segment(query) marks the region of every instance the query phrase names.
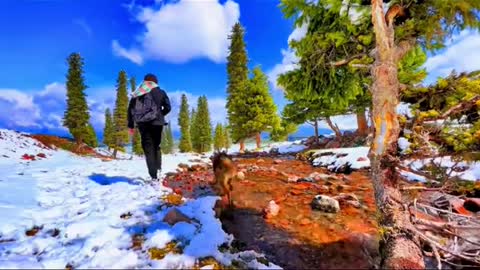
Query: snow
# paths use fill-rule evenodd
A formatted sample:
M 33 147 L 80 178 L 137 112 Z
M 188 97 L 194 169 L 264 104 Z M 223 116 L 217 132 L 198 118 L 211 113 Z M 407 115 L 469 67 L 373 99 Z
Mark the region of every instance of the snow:
M 403 138 L 405 137 L 400 137 L 398 140 L 398 145 L 402 152 L 403 153 L 405 153 L 408 148 L 409 148 L 411 144 L 408 140 L 409 139 Z
M 3 193 L 0 197 L 0 268 L 64 268 L 69 264 L 75 268 L 191 268 L 202 257 L 210 256 L 227 265 L 234 259 L 242 259 L 252 268 L 280 268 L 271 263 L 267 266 L 259 263 L 254 258 L 262 255 L 254 252 L 222 253 L 217 248 L 222 244 L 231 242 L 234 238 L 222 230 L 220 221 L 214 217 L 213 207 L 217 197 L 209 196 L 187 201 L 177 209 L 196 222 L 189 223 L 181 222 L 171 226 L 161 220 L 171 208 L 163 205 L 162 196 L 172 191 L 158 183 L 145 182 L 148 177 L 144 159 L 135 156 L 130 160 L 130 154 L 123 154 L 122 159 L 107 162 L 91 157 L 80 157 L 66 151 L 44 149 L 36 140 L 8 130 L 0 130 L 0 169 L 3 173 L 0 179 L 0 189 Z M 191 159 L 201 159 L 208 160 L 197 155 L 181 153 L 163 156 L 163 173 L 175 171 L 179 163 L 191 164 Z M 161 248 L 173 240 L 178 241 L 183 247 L 182 254 L 169 254 L 161 260 L 151 260 L 146 251 L 149 247 Z M 141 250 L 133 250 L 131 247 L 134 234 L 143 234 L 146 239 Z M 44 153 L 48 157 L 32 161 L 21 160 L 23 154 L 35 154 Z M 27 236 L 26 232 L 35 226 L 41 229 L 33 236 Z M 120 215 L 130 213 L 131 217 L 123 220 Z
M 313 155 L 317 157 L 313 161 L 313 166 L 319 166 L 326 167 L 330 170 L 334 170 L 343 166 L 349 163 L 352 169 L 358 169 L 370 167 L 370 161 L 368 158 L 369 147 L 354 147 L 352 148 L 345 148 L 329 149 L 315 150 Z
M 306 149 L 307 147 L 301 143 L 301 139 L 296 141 L 290 142 L 283 142 L 273 143 L 270 145 L 264 148 L 265 152 L 273 149 L 278 150 L 278 153 L 282 154 L 291 153 L 297 153 L 302 151 Z
M 451 173 L 451 177 L 458 177 L 463 180 L 476 181 L 480 180 L 480 162 L 464 162 L 464 161 L 456 163 L 456 162 L 452 160 L 450 156 L 445 156 L 443 157 L 432 158 L 413 160 L 408 160 L 404 162 L 405 165 L 409 165 L 413 170 L 420 171 L 424 166 L 429 164 L 433 161 L 436 165 L 447 168 L 451 168 L 455 166 L 462 167 L 466 168 L 466 170 L 462 172 L 455 172 L 455 171 Z
M 400 115 L 404 115 L 410 118 L 412 118 L 414 116 L 410 108 L 411 104 L 403 102 L 400 102 L 397 106 L 397 113 Z
M 426 178 L 420 175 L 410 172 L 402 170 L 399 170 L 400 175 L 401 175 L 407 179 L 409 181 L 422 182 L 427 182 Z

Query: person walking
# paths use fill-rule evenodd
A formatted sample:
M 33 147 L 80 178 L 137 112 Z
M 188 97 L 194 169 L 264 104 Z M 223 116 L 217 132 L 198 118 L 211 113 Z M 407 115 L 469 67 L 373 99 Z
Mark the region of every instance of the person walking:
M 129 132 L 133 137 L 135 125 L 139 130 L 141 139 L 141 143 L 144 153 L 149 174 L 152 180 L 158 180 L 158 171 L 161 171 L 162 166 L 160 146 L 163 128 L 166 124 L 165 117 L 171 110 L 170 100 L 165 91 L 158 86 L 158 81 L 156 76 L 152 74 L 147 74 L 141 84 L 132 94 L 128 108 L 128 124 Z

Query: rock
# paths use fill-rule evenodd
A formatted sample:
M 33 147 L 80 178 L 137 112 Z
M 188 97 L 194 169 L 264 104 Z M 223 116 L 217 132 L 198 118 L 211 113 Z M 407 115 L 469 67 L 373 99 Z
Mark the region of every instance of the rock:
M 307 218 L 303 218 L 300 222 L 300 225 L 305 226 L 311 224 L 312 221 L 311 220 Z
M 272 162 L 275 164 L 280 164 L 284 161 L 277 159 Z
M 318 188 L 319 192 L 324 193 L 326 193 L 330 191 L 330 188 L 328 186 L 324 185 L 323 185 Z
M 44 158 L 46 158 L 46 155 L 43 153 L 39 153 L 38 155 L 37 153 L 37 157 Z
M 245 175 L 244 172 L 240 171 L 237 173 L 237 179 L 240 180 L 244 180 L 245 179 Z
M 360 208 L 361 206 L 360 202 L 356 195 L 352 193 L 342 193 L 332 198 L 338 200 L 341 205 L 350 205 L 356 208 Z
M 248 167 L 247 171 L 249 172 L 253 172 L 259 170 L 259 167 L 255 165 L 251 165 L 253 166 Z
M 311 183 L 315 182 L 315 179 L 314 179 L 310 177 L 304 177 L 306 178 L 301 178 L 296 181 L 299 182 L 306 182 Z
M 337 177 L 333 175 L 326 174 L 315 172 L 314 172 L 310 174 L 309 177 L 314 179 L 315 181 L 319 181 L 323 180 L 327 181 L 328 180 L 338 180 L 338 177 Z
M 266 161 L 264 159 L 259 159 L 255 162 L 258 163 L 256 164 L 263 163 Z
M 315 210 L 324 211 L 322 212 L 331 213 L 336 213 L 340 211 L 340 206 L 338 201 L 328 196 L 324 195 L 316 195 L 311 204 L 311 207 Z
M 293 183 L 297 182 L 299 179 L 299 177 L 298 176 L 290 175 L 287 180 L 288 182 Z
M 274 202 L 276 201 L 271 200 L 267 206 L 264 211 L 266 215 L 266 218 L 268 218 L 272 217 L 277 216 L 280 210 L 280 209 L 279 205 Z
M 365 157 L 359 157 L 357 160 L 358 162 L 367 161 L 369 160 Z
M 341 147 L 341 143 L 335 140 L 331 140 L 333 141 L 329 141 L 325 146 L 325 148 L 339 148 Z
M 463 206 L 469 211 L 474 212 L 479 212 L 480 210 L 480 198 L 467 198 L 465 201 Z
M 184 222 L 191 223 L 192 221 L 192 220 L 176 208 L 174 208 L 170 210 L 165 217 L 164 216 L 163 222 L 167 223 L 172 226 L 173 225 L 179 222 Z

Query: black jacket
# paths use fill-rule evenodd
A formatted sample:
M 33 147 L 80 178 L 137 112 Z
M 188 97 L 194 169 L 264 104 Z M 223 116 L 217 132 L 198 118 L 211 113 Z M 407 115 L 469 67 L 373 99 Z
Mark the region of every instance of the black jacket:
M 167 124 L 164 116 L 168 114 L 171 110 L 170 101 L 165 91 L 159 88 L 160 87 L 155 87 L 150 91 L 157 106 L 160 110 L 157 119 L 147 124 L 154 125 L 158 126 Z M 135 106 L 136 99 L 135 97 L 130 99 L 128 110 L 128 128 L 133 129 L 135 125 L 132 114 L 132 110 Z

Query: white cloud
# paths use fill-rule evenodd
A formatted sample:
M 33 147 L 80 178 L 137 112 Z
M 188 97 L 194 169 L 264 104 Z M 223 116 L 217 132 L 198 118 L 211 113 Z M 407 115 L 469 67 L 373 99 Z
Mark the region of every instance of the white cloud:
M 229 43 L 228 36 L 234 23 L 238 21 L 240 14 L 239 5 L 231 0 L 227 0 L 223 5 L 217 0 L 180 0 L 173 3 L 166 3 L 156 7 L 140 7 L 135 19 L 144 25 L 146 30 L 138 37 L 138 44 L 134 44 L 131 49 L 125 49 L 116 41 L 112 41 L 112 48 L 115 54 L 126 58 L 140 65 L 145 59 L 162 60 L 174 63 L 183 63 L 193 59 L 206 58 L 217 63 L 224 62 L 227 56 Z
M 435 80 L 431 77 L 446 76 L 454 69 L 459 72 L 466 71 L 468 72 L 480 69 L 480 54 L 476 53 L 480 47 L 480 34 L 477 32 L 465 30 L 447 42 L 448 47 L 442 52 L 427 59 L 425 66 L 430 75 L 430 80 Z
M 281 90 L 283 89 L 277 84 L 277 80 L 279 75 L 295 69 L 297 66 L 298 58 L 295 53 L 292 49 L 288 48 L 288 49 L 281 49 L 282 58 L 282 62 L 276 65 L 267 73 L 269 80 L 269 82 L 273 85 L 274 89 Z M 288 43 L 293 40 L 301 40 L 306 34 L 308 26 L 307 24 L 303 24 L 302 26 L 294 29 L 287 39 Z
M 140 65 L 144 62 L 143 57 L 140 52 L 139 50 L 133 49 L 128 50 L 124 48 L 119 44 L 117 40 L 113 40 L 112 43 L 112 48 L 114 55 L 118 56 L 123 57 L 139 65 Z
M 92 35 L 92 30 L 90 26 L 89 26 L 85 20 L 81 19 L 76 19 L 72 22 L 76 25 L 77 25 L 85 31 L 89 37 Z
M 0 89 L 0 122 L 4 125 L 9 128 L 19 127 L 24 128 L 28 128 L 39 127 L 37 122 L 40 118 L 40 113 L 38 108 L 33 101 L 33 97 L 14 89 Z

